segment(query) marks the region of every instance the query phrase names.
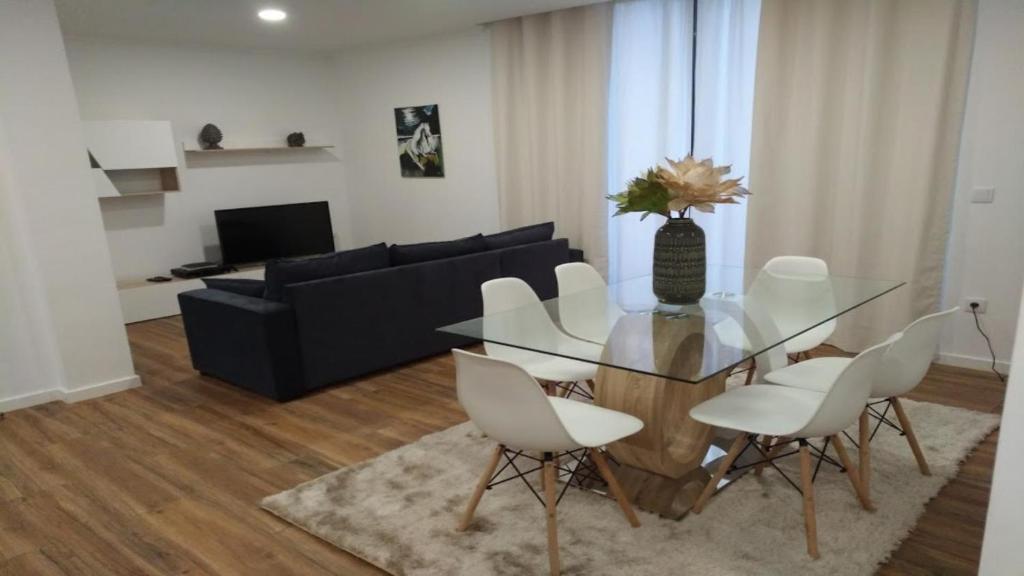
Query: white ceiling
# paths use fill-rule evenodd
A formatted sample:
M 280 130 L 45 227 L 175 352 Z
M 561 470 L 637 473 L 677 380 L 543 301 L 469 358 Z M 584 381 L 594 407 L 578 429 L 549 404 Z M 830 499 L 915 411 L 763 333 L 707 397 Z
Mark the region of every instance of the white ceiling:
M 603 1 L 599 0 L 56 0 L 63 32 L 72 36 L 103 37 L 194 45 L 209 45 L 258 49 L 286 49 L 326 52 L 366 43 L 388 41 L 432 35 L 503 19 Z M 288 19 L 278 23 L 266 23 L 256 17 L 257 10 L 269 7 L 279 8 L 288 12 Z

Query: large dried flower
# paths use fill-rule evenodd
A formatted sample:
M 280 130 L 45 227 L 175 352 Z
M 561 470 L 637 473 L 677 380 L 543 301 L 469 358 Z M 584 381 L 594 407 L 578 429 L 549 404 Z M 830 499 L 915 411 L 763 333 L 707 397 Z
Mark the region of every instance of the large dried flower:
M 607 197 L 617 203 L 618 210 L 615 215 L 631 212 L 644 212 L 642 219 L 654 212 L 669 217 L 672 211 L 677 211 L 682 215 L 690 208 L 705 212 L 714 212 L 714 204 L 737 204 L 739 199 L 751 193 L 739 184 L 742 178 L 723 179 L 730 171 L 730 166 L 715 166 L 710 158 L 699 162 L 690 155 L 680 161 L 666 160 L 669 166 L 649 169 L 644 176 L 630 181 L 625 192 Z
M 747 190 L 739 185 L 742 178 L 721 179 L 732 170 L 728 165 L 716 167 L 710 158 L 697 162 L 692 156 L 688 156 L 681 161 L 675 161 L 666 158 L 670 168 L 659 167 L 657 171 L 658 180 L 668 189 L 670 197 L 668 209 L 683 212 L 690 207 L 703 212 L 714 212 L 714 204 L 738 204 L 738 199 L 750 194 Z

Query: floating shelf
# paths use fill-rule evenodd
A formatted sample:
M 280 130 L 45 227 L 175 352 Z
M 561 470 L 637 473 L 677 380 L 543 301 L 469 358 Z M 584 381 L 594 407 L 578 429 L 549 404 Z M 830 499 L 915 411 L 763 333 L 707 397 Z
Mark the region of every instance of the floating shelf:
M 92 121 L 82 123 L 94 180 L 96 195 L 101 198 L 110 198 L 160 194 L 179 191 L 178 160 L 174 147 L 170 121 Z
M 190 148 L 184 145 L 183 146 L 184 151 L 189 154 L 220 154 L 238 152 L 265 152 L 288 151 L 315 150 L 321 150 L 334 148 L 334 145 L 307 145 L 300 147 L 278 146 L 255 146 L 233 147 L 218 149 L 208 149 Z

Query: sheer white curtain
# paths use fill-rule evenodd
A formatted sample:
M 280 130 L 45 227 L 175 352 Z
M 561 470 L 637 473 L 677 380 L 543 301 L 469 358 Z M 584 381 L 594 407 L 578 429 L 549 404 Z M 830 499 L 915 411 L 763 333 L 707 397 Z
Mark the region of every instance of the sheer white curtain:
M 627 181 L 667 157 L 678 158 L 689 153 L 693 0 L 630 0 L 614 4 L 608 112 L 608 189 L 611 194 L 623 190 Z M 745 176 L 748 172 L 760 0 L 700 0 L 698 6 L 698 27 L 695 155 L 699 158 L 712 157 L 717 164 L 732 164 L 734 174 Z M 608 245 L 610 282 L 651 274 L 654 233 L 665 219 L 652 215 L 642 222 L 636 214 L 610 218 L 615 209 L 609 205 Z M 695 219 L 706 231 L 709 262 L 742 266 L 744 258 L 746 206 L 719 206 L 714 214 L 696 214 Z

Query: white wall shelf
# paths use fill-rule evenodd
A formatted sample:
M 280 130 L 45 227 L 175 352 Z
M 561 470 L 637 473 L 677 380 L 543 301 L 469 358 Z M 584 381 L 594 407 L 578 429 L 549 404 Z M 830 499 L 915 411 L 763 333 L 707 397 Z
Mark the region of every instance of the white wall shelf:
M 336 146 L 327 144 L 323 145 L 307 145 L 299 147 L 279 146 L 246 146 L 230 147 L 218 149 L 203 149 L 190 147 L 187 145 L 183 144 L 184 151 L 188 154 L 227 154 L 237 152 L 267 152 L 290 151 L 315 150 L 322 150 L 334 148 Z
M 173 142 L 173 135 L 170 122 L 164 121 L 89 121 L 83 123 L 85 139 L 92 163 L 96 195 L 100 198 L 111 198 L 179 192 L 178 159 Z

